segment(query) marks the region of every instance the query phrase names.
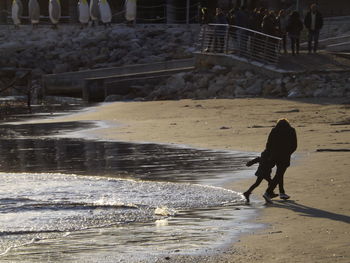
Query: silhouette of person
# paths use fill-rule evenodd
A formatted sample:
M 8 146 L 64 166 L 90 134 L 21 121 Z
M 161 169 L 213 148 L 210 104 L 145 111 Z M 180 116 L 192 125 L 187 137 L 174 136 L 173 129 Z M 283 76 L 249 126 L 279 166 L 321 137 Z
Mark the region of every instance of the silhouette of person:
M 279 183 L 280 197 L 282 199 L 289 199 L 290 197 L 285 193 L 283 180 L 286 170 L 290 165 L 290 160 L 292 153 L 296 150 L 297 146 L 297 138 L 295 129 L 291 126 L 287 119 L 280 119 L 270 133 L 267 140 L 266 149 L 272 161 L 276 166 L 276 173 L 263 196 L 267 202 L 272 203 L 273 191 Z
M 249 197 L 253 190 L 260 185 L 260 184 L 264 179 L 270 184 L 272 180 L 271 177 L 272 168 L 273 168 L 275 164 L 272 161 L 267 151 L 265 149 L 261 154 L 261 156 L 247 162 L 246 166 L 251 166 L 256 163 L 260 163 L 255 174 L 257 177 L 256 182 L 251 185 L 249 189 L 245 192 L 243 194 L 246 199 L 246 202 L 249 203 L 250 201 Z M 270 198 L 278 196 L 277 194 L 273 194 Z
M 305 26 L 308 30 L 308 49 L 309 55 L 313 49 L 314 54 L 315 52 L 316 54 L 318 47 L 318 43 L 319 35 L 320 31 L 323 26 L 323 18 L 321 13 L 317 10 L 317 5 L 313 3 L 310 7 L 310 11 L 306 14 L 304 21 Z
M 299 54 L 300 44 L 300 34 L 303 28 L 303 24 L 301 20 L 300 19 L 299 13 L 296 11 L 294 11 L 291 15 L 289 20 L 288 22 L 287 29 L 291 42 L 292 55 Z

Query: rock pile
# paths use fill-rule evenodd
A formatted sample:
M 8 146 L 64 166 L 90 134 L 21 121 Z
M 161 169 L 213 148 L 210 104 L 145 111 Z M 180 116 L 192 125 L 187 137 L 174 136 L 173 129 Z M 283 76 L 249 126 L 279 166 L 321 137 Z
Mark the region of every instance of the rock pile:
M 350 72 L 344 72 L 324 74 L 300 75 L 287 75 L 283 77 L 275 78 L 268 77 L 256 72 L 250 71 L 245 71 L 219 66 L 215 66 L 209 70 L 189 72 L 177 74 L 167 80 L 167 82 L 155 88 L 146 98 L 147 100 L 164 99 L 182 99 L 186 98 L 195 99 L 220 98 L 257 97 L 261 96 L 268 97 L 286 97 L 290 98 L 313 97 L 350 97 Z
M 198 24 L 190 27 L 183 25 L 138 25 L 134 28 L 123 25 L 115 25 L 111 28 L 95 27 L 82 29 L 73 25 L 65 25 L 56 30 L 46 27 L 33 29 L 27 25 L 18 30 L 8 29 L 4 27 L 0 29 L 0 67 L 20 67 L 33 69 L 34 78 L 39 78 L 44 74 L 68 72 L 96 68 L 123 66 L 123 65 L 159 62 L 168 60 L 192 57 L 193 43 L 197 40 Z

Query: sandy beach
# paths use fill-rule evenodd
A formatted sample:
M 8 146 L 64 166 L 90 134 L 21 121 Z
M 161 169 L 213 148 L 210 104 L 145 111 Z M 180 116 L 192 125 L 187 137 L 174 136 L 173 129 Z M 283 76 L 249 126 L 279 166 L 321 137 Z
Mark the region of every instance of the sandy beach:
M 100 138 L 124 141 L 171 143 L 215 149 L 224 149 L 261 152 L 264 148 L 267 137 L 276 120 L 283 117 L 288 118 L 297 131 L 298 141 L 297 157 L 293 161 L 285 176 L 285 190 L 291 197 L 290 201 L 276 201 L 274 205 L 266 207 L 254 222 L 266 224 L 266 228 L 241 236 L 239 242 L 232 243 L 227 251 L 214 255 L 199 257 L 182 256 L 165 258 L 163 262 L 338 262 L 350 262 L 350 208 L 349 204 L 350 192 L 346 189 L 350 187 L 349 173 L 350 167 L 350 99 L 298 100 L 245 98 L 228 100 L 191 100 L 144 102 L 118 102 L 99 106 L 91 111 L 51 120 L 51 121 L 102 120 L 112 125 L 108 128 L 94 130 L 92 135 Z M 254 174 L 242 181 L 229 185 L 228 188 L 242 192 L 246 190 L 255 179 Z M 254 199 L 261 199 L 266 186 L 265 182 L 253 192 Z

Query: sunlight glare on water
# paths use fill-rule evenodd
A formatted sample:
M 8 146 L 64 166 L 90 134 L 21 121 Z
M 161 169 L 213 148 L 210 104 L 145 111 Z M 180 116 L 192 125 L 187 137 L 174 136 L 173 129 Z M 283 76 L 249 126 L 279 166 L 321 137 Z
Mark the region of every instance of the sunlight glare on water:
M 238 234 L 255 226 L 243 222 L 256 211 L 250 207 L 244 206 L 242 196 L 232 191 L 221 188 L 226 182 L 245 177 L 248 170 L 243 165 L 249 157 L 248 153 L 202 149 L 195 149 L 183 146 L 165 145 L 150 143 L 143 144 L 119 142 L 86 140 L 79 138 L 60 138 L 50 135 L 62 131 L 67 132 L 77 128 L 86 129 L 91 123 L 66 123 L 1 125 L 0 148 L 0 220 L 0 261 L 17 262 L 114 262 L 118 259 L 128 262 L 145 262 L 158 255 L 176 253 L 195 253 L 217 248 L 228 242 Z
M 169 228 L 168 223 L 164 224 L 165 216 L 157 215 L 156 210 L 163 209 L 170 211 L 175 218 L 171 219 L 172 224 L 177 222 L 176 214 L 187 214 L 182 211 L 218 207 L 230 205 L 239 205 L 243 202 L 241 195 L 232 191 L 217 187 L 208 186 L 185 183 L 151 182 L 99 177 L 82 176 L 59 174 L 30 174 L 26 173 L 16 174 L 0 173 L 0 180 L 3 182 L 0 195 L 0 234 L 2 238 L 1 248 L 3 253 L 11 247 L 15 247 L 24 244 L 29 243 L 34 239 L 37 243 L 54 237 L 58 240 L 66 238 L 65 233 L 74 232 L 69 239 L 74 241 L 76 236 L 89 235 L 98 232 L 114 232 L 119 235 L 123 229 L 130 228 L 127 232 L 144 232 L 144 228 L 159 233 L 159 229 L 166 228 L 167 237 Z M 95 238 L 97 243 L 102 242 L 112 237 L 98 234 Z M 186 236 L 186 231 L 190 231 L 184 223 L 181 228 L 181 236 Z M 131 222 L 136 224 L 136 228 L 128 226 L 119 227 Z M 132 242 L 127 234 L 125 243 Z M 137 236 L 137 238 L 145 237 L 145 233 Z M 20 236 L 17 243 L 13 240 Z M 159 236 L 159 240 L 166 239 Z M 95 230 L 102 227 L 104 230 Z M 68 249 L 64 245 L 62 249 Z M 173 247 L 168 244 L 168 248 Z

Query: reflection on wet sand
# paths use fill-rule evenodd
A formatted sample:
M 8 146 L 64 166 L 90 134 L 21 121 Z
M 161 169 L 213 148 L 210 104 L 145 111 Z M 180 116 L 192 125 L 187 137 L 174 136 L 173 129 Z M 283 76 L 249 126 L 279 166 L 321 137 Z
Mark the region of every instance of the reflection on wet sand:
M 78 123 L 29 124 L 1 126 L 5 138 L 0 138 L 0 146 L 2 150 L 0 154 L 0 172 L 55 172 L 72 174 L 129 177 L 147 180 L 184 182 L 189 181 L 194 182 L 217 176 L 224 173 L 232 173 L 240 170 L 248 155 L 227 152 L 223 152 L 200 149 L 195 149 L 155 144 L 138 144 L 119 142 L 110 142 L 65 138 L 47 137 L 50 135 L 72 130 L 74 126 L 84 129 L 89 128 L 92 124 L 84 122 Z M 47 136 L 42 138 L 37 136 Z
M 234 207 L 225 207 L 223 202 L 219 202 L 220 207 L 211 207 L 214 201 L 223 200 L 225 190 L 221 188 L 195 188 L 185 182 L 223 186 L 227 178 L 239 177 L 249 154 L 225 151 L 215 151 L 149 143 L 143 144 L 63 138 L 55 136 L 72 131 L 93 128 L 95 124 L 87 122 L 70 122 L 66 123 L 0 125 L 0 171 L 7 180 L 7 191 L 14 195 L 10 205 L 5 197 L 0 200 L 0 212 L 13 217 L 20 226 L 33 226 L 26 218 L 31 218 L 37 225 L 39 235 L 16 231 L 10 235 L 6 235 L 14 221 L 7 221 L 9 229 L 0 229 L 2 235 L 1 245 L 6 253 L 0 259 L 11 261 L 19 261 L 28 260 L 32 262 L 51 260 L 56 262 L 79 261 L 99 262 L 108 260 L 112 262 L 117 258 L 123 258 L 128 262 L 153 260 L 148 256 L 166 253 L 193 253 L 205 249 L 217 247 L 231 240 L 234 235 L 252 227 L 241 222 L 256 211 L 239 203 Z M 145 210 L 145 202 L 157 203 L 180 201 L 182 197 L 185 204 L 198 203 L 197 205 L 182 205 L 173 217 L 160 216 L 156 221 L 152 206 Z M 123 189 L 117 179 L 114 186 L 109 177 L 135 179 Z M 137 198 L 140 209 L 132 209 L 128 206 L 114 205 L 121 201 L 123 205 Z M 149 181 L 151 190 L 142 190 L 141 183 L 138 179 Z M 61 226 L 63 230 L 46 233 L 46 228 L 54 227 Z M 225 197 L 228 201 L 237 199 L 239 195 L 231 193 Z M 140 213 L 145 214 L 145 220 L 141 222 L 131 218 L 137 217 Z M 175 191 L 169 191 L 162 195 L 161 187 Z M 62 174 L 85 175 L 73 178 Z M 208 204 L 203 207 L 199 204 L 206 199 Z M 116 220 L 118 214 L 126 221 Z M 108 177 L 104 180 L 97 179 L 99 176 Z M 35 199 L 22 199 L 22 195 Z M 171 185 L 165 182 L 176 182 Z M 51 219 L 46 223 L 45 218 Z

